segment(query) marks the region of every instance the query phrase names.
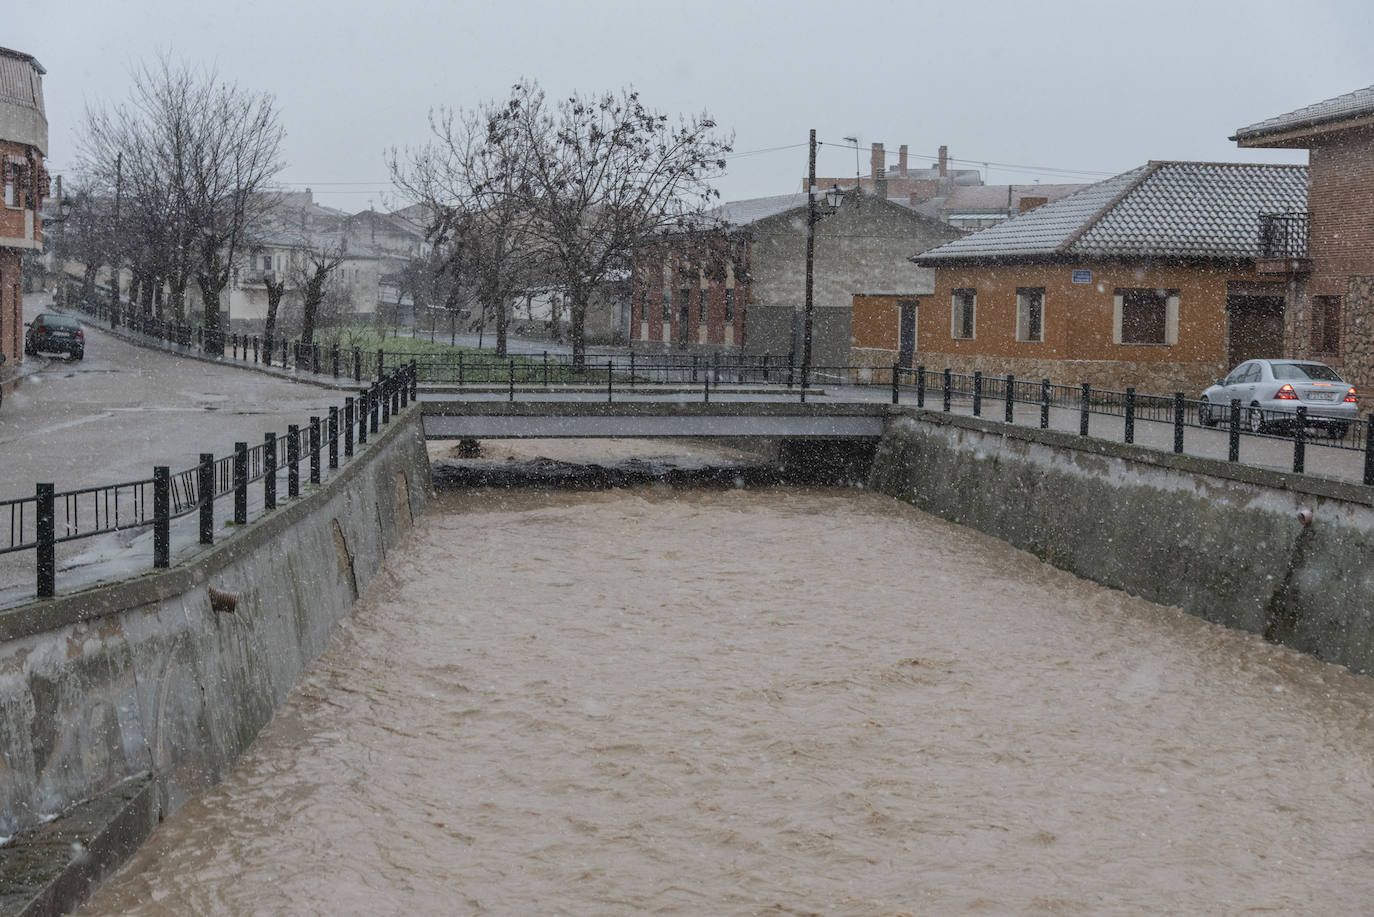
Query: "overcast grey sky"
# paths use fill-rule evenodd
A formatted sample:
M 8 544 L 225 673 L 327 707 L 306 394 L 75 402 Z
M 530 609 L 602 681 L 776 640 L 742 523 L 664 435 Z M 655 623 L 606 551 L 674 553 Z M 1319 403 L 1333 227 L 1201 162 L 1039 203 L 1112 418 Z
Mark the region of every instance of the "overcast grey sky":
M 867 172 L 869 143 L 908 144 L 917 166 L 946 144 L 958 167 L 990 166 L 988 183 L 1092 181 L 1154 159 L 1304 161 L 1302 154 L 1239 150 L 1226 139 L 1238 127 L 1374 83 L 1374 2 L 1367 0 L 1164 0 L 1117 5 L 1107 0 L 986 0 L 969 3 L 706 0 L 646 2 L 473 2 L 250 0 L 204 4 L 194 0 L 57 0 L 13 5 L 0 44 L 34 55 L 44 67 L 51 171 L 70 170 L 85 106 L 127 99 L 130 68 L 162 51 L 208 66 L 245 87 L 274 93 L 287 131 L 285 188 L 312 188 L 321 202 L 349 210 L 394 206 L 383 153 L 425 142 L 431 106 L 467 107 L 505 94 L 516 78 L 535 78 L 553 98 L 575 90 L 595 92 L 633 84 L 648 104 L 669 114 L 708 112 L 735 135 L 735 154 L 719 187 L 726 200 L 800 191 L 809 127 L 822 139 L 819 174 L 853 174 L 856 157 L 840 138 L 859 135 Z

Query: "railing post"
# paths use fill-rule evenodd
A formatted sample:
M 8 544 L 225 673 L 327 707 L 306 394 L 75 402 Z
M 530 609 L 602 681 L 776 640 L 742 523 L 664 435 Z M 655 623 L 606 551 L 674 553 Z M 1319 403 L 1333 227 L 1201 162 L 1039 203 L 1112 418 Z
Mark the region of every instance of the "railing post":
M 158 568 L 168 568 L 170 564 L 170 470 L 168 466 L 155 466 L 153 475 L 154 489 L 153 509 L 154 517 L 154 550 L 153 567 Z
M 331 347 L 331 360 L 332 376 L 337 379 L 340 374 L 340 345 L 336 342 Z
M 1085 381 L 1081 386 L 1080 421 L 1080 435 L 1085 437 L 1089 435 L 1089 421 L 1091 397 L 1091 384 Z
M 316 485 L 321 482 L 321 419 L 318 415 L 310 417 L 309 438 L 310 464 L 310 483 Z
M 1363 481 L 1364 485 L 1374 485 L 1374 412 L 1366 417 L 1365 463 Z
M 1131 445 L 1134 441 L 1136 394 L 1134 387 L 1127 387 L 1125 396 L 1124 442 Z
M 409 377 L 410 391 L 410 401 L 418 401 L 418 364 L 416 359 L 412 358 L 410 362 L 410 373 Z
M 201 453 L 198 472 L 199 510 L 199 544 L 208 545 L 213 543 L 214 526 L 215 474 L 215 461 L 213 453 Z
M 258 336 L 254 335 L 252 339 L 253 357 L 253 363 L 261 363 L 260 352 L 260 341 Z
M 981 415 L 982 385 L 982 374 L 981 370 L 975 370 L 973 384 L 973 416 L 977 417 Z
M 613 361 L 609 360 L 607 362 L 607 399 L 608 403 L 611 403 L 613 399 Z
M 629 380 L 632 387 L 633 387 L 636 381 L 635 365 L 636 361 L 636 354 L 632 349 L 629 354 Z M 545 359 L 547 362 L 547 352 L 545 352 Z M 546 386 L 547 384 L 547 377 L 546 379 Z
M 353 347 L 353 382 L 361 382 L 361 350 L 357 347 Z
M 1051 381 L 1047 378 L 1042 378 L 1041 382 L 1040 417 L 1040 429 L 1048 429 L 1049 425 L 1049 416 L 1051 397 Z
M 364 388 L 359 391 L 357 403 L 358 417 L 357 443 L 361 445 L 366 443 L 368 438 L 368 421 L 371 410 L 371 394 L 370 389 Z
M 275 509 L 277 504 L 276 478 L 277 468 L 277 435 L 273 432 L 266 432 L 264 436 L 263 470 L 264 478 L 264 505 L 266 509 Z
M 1014 420 L 1014 389 L 1015 379 L 1013 374 L 1007 374 L 1005 382 L 1005 423 L 1012 423 Z
M 1239 399 L 1231 399 L 1229 444 L 1228 451 L 1228 460 L 1232 462 L 1239 462 L 1240 424 L 1241 420 Z
M 952 368 L 946 367 L 943 373 L 943 397 L 942 410 L 948 413 L 951 409 L 952 385 Z
M 1304 405 L 1296 408 L 1296 416 L 1294 436 L 1294 445 L 1293 468 L 1294 473 L 1305 473 L 1305 432 L 1307 417 L 1307 409 Z
M 383 424 L 389 425 L 391 413 L 391 397 L 393 393 L 392 385 L 394 381 L 389 377 L 384 377 L 377 382 L 381 411 L 381 419 Z
M 320 346 L 318 342 L 312 342 L 311 365 L 311 372 L 318 375 L 320 371 Z
M 351 457 L 354 453 L 354 430 L 355 398 L 346 396 L 344 412 L 344 457 Z
M 1184 445 L 1185 401 L 1185 396 L 1183 392 L 1176 392 L 1174 396 L 1174 442 L 1173 449 L 1174 453 L 1179 454 L 1183 453 Z
M 403 409 L 408 405 L 410 392 L 412 367 L 408 365 L 403 367 L 398 373 L 397 378 L 396 390 L 398 398 L 398 406 L 396 410 Z
M 891 391 L 891 403 L 895 405 L 899 404 L 900 391 L 899 380 L 900 364 L 895 362 L 892 366 Z
M 246 442 L 236 442 L 234 448 L 233 482 L 234 486 L 234 521 L 236 525 L 243 525 L 247 524 L 248 472 L 248 446 Z
M 509 360 L 508 385 L 508 400 L 513 403 L 514 399 L 515 362 L 513 358 Z
M 379 380 L 384 374 L 384 350 L 380 347 L 377 352 L 376 376 Z
M 55 485 L 51 483 L 36 483 L 36 594 L 38 598 L 52 597 L 55 593 Z
M 339 462 L 339 408 L 331 405 L 327 420 L 327 430 L 326 437 L 328 441 L 328 451 L 329 455 L 328 466 L 331 470 L 338 468 Z
M 720 352 L 717 351 L 712 354 L 712 361 L 711 380 L 715 386 L 719 387 L 720 371 Z
M 918 365 L 916 371 L 917 403 L 917 408 L 924 408 L 926 392 L 926 370 L 924 365 Z
M 542 355 L 543 378 L 544 386 L 548 390 L 550 383 L 548 353 L 546 349 Z
M 698 380 L 698 357 L 695 353 L 691 355 L 692 364 L 690 381 L 694 385 Z
M 795 361 L 795 353 L 789 352 L 788 357 L 787 380 L 786 384 L 788 388 L 792 387 L 794 381 Z
M 281 360 L 283 369 L 289 368 L 288 338 L 283 334 L 281 341 Z
M 288 468 L 288 497 L 293 499 L 299 497 L 300 476 L 299 472 L 300 452 L 300 427 L 291 423 L 288 427 L 287 456 Z

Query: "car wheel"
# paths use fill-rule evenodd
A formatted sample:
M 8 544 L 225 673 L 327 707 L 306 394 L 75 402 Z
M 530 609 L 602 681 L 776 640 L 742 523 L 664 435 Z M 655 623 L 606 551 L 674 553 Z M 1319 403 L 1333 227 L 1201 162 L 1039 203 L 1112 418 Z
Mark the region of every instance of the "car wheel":
M 30 343 L 26 343 L 24 347 L 24 351 L 25 355 L 30 356 L 37 356 L 37 350 Z
M 73 358 L 78 361 L 84 359 L 84 350 L 78 350 L 73 353 Z
M 1250 431 L 1257 434 L 1265 432 L 1267 425 L 1262 409 L 1257 405 L 1252 405 L 1250 409 L 1248 418 Z
M 1202 398 L 1199 403 L 1198 410 L 1198 421 L 1201 426 L 1207 427 L 1211 427 L 1215 426 L 1217 421 L 1212 412 L 1210 403 L 1207 398 Z

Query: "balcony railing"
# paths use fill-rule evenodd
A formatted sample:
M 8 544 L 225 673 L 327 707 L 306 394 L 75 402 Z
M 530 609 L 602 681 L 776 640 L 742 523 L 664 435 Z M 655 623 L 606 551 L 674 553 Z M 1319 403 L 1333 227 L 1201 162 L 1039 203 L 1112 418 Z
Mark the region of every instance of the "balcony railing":
M 1307 255 L 1308 231 L 1308 215 L 1304 213 L 1263 213 L 1258 216 L 1260 220 L 1259 237 L 1259 251 L 1261 259 L 1305 259 Z

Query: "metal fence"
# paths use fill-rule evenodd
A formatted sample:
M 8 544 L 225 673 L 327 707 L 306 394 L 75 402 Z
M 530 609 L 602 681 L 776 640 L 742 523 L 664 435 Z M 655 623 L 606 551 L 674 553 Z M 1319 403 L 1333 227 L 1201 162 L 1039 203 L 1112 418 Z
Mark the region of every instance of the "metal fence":
M 62 543 L 151 526 L 153 530 L 153 567 L 170 567 L 170 524 L 175 519 L 200 512 L 200 544 L 213 544 L 216 499 L 233 495 L 233 521 L 240 526 L 248 522 L 249 485 L 261 481 L 265 509 L 277 507 L 279 478 L 285 476 L 287 497 L 299 497 L 303 462 L 309 483 L 320 484 L 325 463 L 330 470 L 339 468 L 341 445 L 344 460 L 355 453 L 355 443 L 364 444 L 416 397 L 416 367 L 399 365 L 322 417 L 314 416 L 304 430 L 293 424 L 285 435 L 268 433 L 261 444 L 236 443 L 233 454 L 219 458 L 205 452 L 197 466 L 173 473 L 167 466 L 158 466 L 150 479 L 58 491 L 52 483 L 37 483 L 34 496 L 0 501 L 0 518 L 8 518 L 8 538 L 0 536 L 0 555 L 24 551 L 35 551 L 36 595 L 41 599 L 55 595 L 56 572 L 55 547 Z

